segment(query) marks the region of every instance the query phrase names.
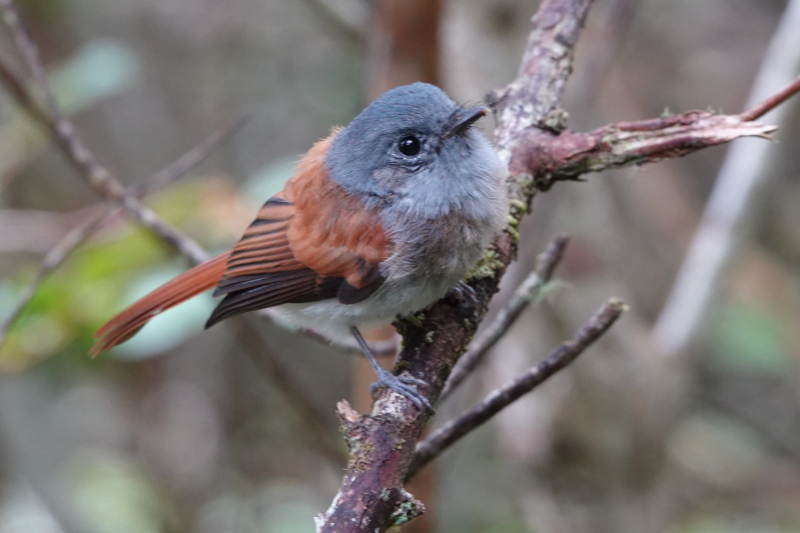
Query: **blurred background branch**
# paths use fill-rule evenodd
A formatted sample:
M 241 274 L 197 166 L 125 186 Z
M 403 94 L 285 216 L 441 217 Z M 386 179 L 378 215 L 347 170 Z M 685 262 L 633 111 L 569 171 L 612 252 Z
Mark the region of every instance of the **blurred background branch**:
M 764 183 L 777 154 L 775 147 L 766 143 L 749 142 L 731 148 L 720 170 L 699 226 L 666 304 L 654 328 L 654 339 L 666 353 L 672 355 L 684 352 L 705 319 L 709 303 L 716 291 L 723 272 L 742 241 L 741 233 L 754 206 L 760 184 Z M 762 115 L 771 108 L 762 108 L 759 103 L 766 100 L 770 104 L 772 95 L 794 94 L 798 89 L 798 83 L 791 83 L 800 70 L 800 0 L 790 0 L 767 50 L 750 94 L 747 106 L 755 109 L 744 115 Z M 784 118 L 793 114 L 788 106 L 773 108 L 763 119 L 779 126 Z M 778 93 L 786 85 L 787 92 Z M 790 105 L 797 106 L 797 98 Z
M 32 99 L 26 96 L 23 83 L 14 79 L 13 74 L 4 66 L 0 65 L 3 80 L 20 105 L 36 120 L 49 131 L 71 164 L 75 166 L 91 186 L 103 197 L 115 200 L 138 221 L 153 231 L 195 263 L 200 263 L 209 257 L 194 240 L 170 227 L 156 214 L 133 197 L 127 194 L 119 181 L 113 176 L 109 170 L 98 162 L 79 136 L 73 124 L 66 119 L 57 103 L 44 73 L 44 68 L 40 63 L 37 49 L 15 8 L 12 0 L 4 0 L 0 7 L 4 12 L 4 20 L 13 28 L 18 47 L 35 77 L 35 82 L 40 91 L 45 95 L 50 115 L 41 110 Z

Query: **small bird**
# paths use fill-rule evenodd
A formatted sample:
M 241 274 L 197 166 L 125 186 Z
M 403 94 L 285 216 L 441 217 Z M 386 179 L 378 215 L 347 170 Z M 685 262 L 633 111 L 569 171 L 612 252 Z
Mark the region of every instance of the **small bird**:
M 94 356 L 129 339 L 155 315 L 214 287 L 214 296 L 224 296 L 207 321 L 206 328 L 237 314 L 275 306 L 285 320 L 298 327 L 310 327 L 336 339 L 353 334 L 379 377 L 370 390 L 387 387 L 409 398 L 420 409 L 431 405 L 416 387 L 426 383 L 409 375 L 396 376 L 379 366 L 357 327 L 388 321 L 423 309 L 453 290 L 480 258 L 493 237 L 505 227 L 507 204 L 503 180 L 504 168 L 488 140 L 471 126 L 488 112 L 484 107 L 463 108 L 432 84 L 416 83 L 389 90 L 365 109 L 344 129 L 336 129 L 326 138 L 316 143 L 300 160 L 283 190 L 268 200 L 233 249 L 191 269 L 143 297 L 109 321 L 95 335 L 97 340 L 90 353 Z

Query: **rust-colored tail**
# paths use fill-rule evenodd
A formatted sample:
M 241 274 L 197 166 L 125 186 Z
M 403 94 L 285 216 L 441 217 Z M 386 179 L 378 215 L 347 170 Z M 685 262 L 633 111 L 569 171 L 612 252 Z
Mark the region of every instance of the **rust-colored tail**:
M 193 268 L 171 280 L 142 298 L 118 314 L 97 331 L 95 335 L 96 341 L 89 353 L 93 358 L 103 351 L 125 342 L 141 329 L 152 317 L 184 301 L 216 286 L 222 277 L 225 271 L 230 252 L 226 252 Z

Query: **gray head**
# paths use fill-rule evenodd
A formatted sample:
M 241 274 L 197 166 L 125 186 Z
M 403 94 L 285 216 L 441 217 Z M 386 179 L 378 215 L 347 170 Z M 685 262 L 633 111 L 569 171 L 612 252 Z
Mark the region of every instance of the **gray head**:
M 359 114 L 334 140 L 326 155 L 326 166 L 332 179 L 350 193 L 367 196 L 376 201 L 400 202 L 407 205 L 407 209 L 429 217 L 445 213 L 454 208 L 468 208 L 471 199 L 484 199 L 497 188 L 501 165 L 487 140 L 470 126 L 487 113 L 485 108 L 463 108 L 451 99 L 440 89 L 430 84 L 416 83 L 389 90 Z

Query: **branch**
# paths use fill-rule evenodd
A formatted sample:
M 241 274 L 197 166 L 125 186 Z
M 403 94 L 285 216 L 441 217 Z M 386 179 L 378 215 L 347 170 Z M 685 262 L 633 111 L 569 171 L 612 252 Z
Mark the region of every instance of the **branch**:
M 54 94 L 47 81 L 46 70 L 40 56 L 39 50 L 28 29 L 21 18 L 19 10 L 13 0 L 0 0 L 0 15 L 11 31 L 17 48 L 20 52 L 31 75 L 41 92 L 47 107 L 53 116 L 59 119 L 63 118 Z
M 581 174 L 675 157 L 743 136 L 765 136 L 775 129 L 739 117 L 697 112 L 639 122 L 615 124 L 582 135 L 565 129 L 566 114 L 558 105 L 572 65 L 573 50 L 592 0 L 544 0 L 532 21 L 532 29 L 519 73 L 513 82 L 491 96 L 497 120 L 495 139 L 499 156 L 508 166 L 509 227 L 495 241 L 476 277 L 468 281 L 478 297 L 475 311 L 466 316 L 456 303 L 446 298 L 423 311 L 421 320 L 396 322 L 405 342 L 396 369 L 429 383 L 421 391 L 433 404 L 438 399 L 453 366 L 475 332 L 507 266 L 516 258 L 519 225 L 535 193 L 562 179 L 577 179 Z M 359 416 L 345 403 L 340 403 L 339 412 L 351 450 L 351 460 L 339 491 L 329 509 L 317 519 L 318 532 L 365 532 L 382 531 L 406 517 L 403 510 L 421 512 L 421 506 L 402 488 L 414 455 L 412 451 L 430 414 L 418 412 L 409 400 L 385 389 L 377 399 L 369 415 Z
M 515 401 L 573 362 L 580 354 L 608 330 L 628 307 L 619 299 L 611 299 L 578 330 L 573 339 L 562 344 L 542 361 L 506 385 L 490 394 L 480 403 L 456 419 L 448 422 L 432 435 L 417 445 L 415 457 L 408 471 L 407 478 L 411 477 L 453 444 L 480 426 Z
M 572 68 L 574 48 L 593 0 L 544 0 L 532 21 L 532 28 L 517 77 L 513 82 L 493 95 L 497 120 L 495 142 L 500 159 L 510 166 L 517 152 L 521 152 L 519 145 L 526 132 L 555 132 L 563 130 L 567 115 L 559 106 L 563 91 Z
M 450 395 L 463 381 L 484 359 L 486 355 L 505 334 L 531 302 L 535 300 L 549 281 L 562 258 L 570 239 L 565 236 L 558 236 L 551 242 L 543 253 L 538 256 L 536 268 L 515 291 L 507 305 L 500 311 L 495 319 L 483 332 L 480 336 L 471 343 L 468 350 L 460 357 L 449 378 L 439 398 L 440 402 Z
M 744 120 L 740 115 L 722 115 L 701 111 L 691 111 L 683 114 L 635 122 L 623 122 L 609 125 L 587 133 L 563 132 L 548 143 L 542 145 L 540 137 L 535 145 L 519 146 L 527 151 L 516 159 L 517 169 L 535 176 L 534 185 L 539 191 L 546 191 L 557 181 L 578 179 L 583 174 L 647 163 L 683 156 L 701 149 L 729 142 L 740 137 L 753 136 L 765 138 L 778 128 Z

